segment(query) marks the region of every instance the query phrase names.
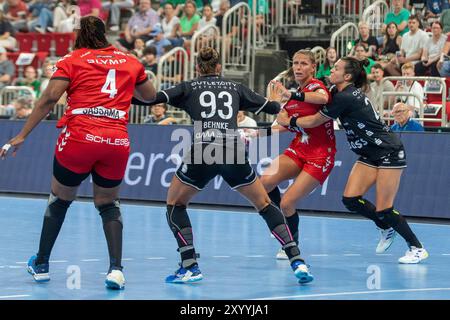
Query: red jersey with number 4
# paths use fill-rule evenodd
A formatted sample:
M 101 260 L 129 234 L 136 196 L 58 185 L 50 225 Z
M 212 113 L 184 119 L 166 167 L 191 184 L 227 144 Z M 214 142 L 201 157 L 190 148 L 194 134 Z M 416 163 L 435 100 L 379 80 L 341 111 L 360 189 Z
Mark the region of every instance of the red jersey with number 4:
M 126 125 L 128 121 L 128 113 L 135 86 L 146 81 L 147 77 L 143 65 L 133 56 L 122 52 L 112 46 L 101 49 L 78 49 L 68 54 L 58 61 L 52 79 L 66 80 L 70 82 L 67 92 L 67 109 L 56 127 L 62 127 L 68 124 L 75 125 L 93 125 L 101 127 L 114 127 L 126 131 Z
M 308 136 L 309 137 L 302 142 L 302 133 L 297 133 L 289 148 L 294 148 L 296 152 L 299 152 L 307 158 L 326 156 L 336 153 L 334 131 L 332 119 L 317 127 L 304 129 Z M 322 109 L 323 105 L 315 104 L 303 101 L 289 100 L 284 107 L 290 116 L 303 117 L 303 116 L 314 115 Z M 329 101 L 331 100 L 331 95 L 326 87 L 320 80 L 312 79 L 304 88 L 298 90 L 305 93 L 314 92 L 321 89 L 328 93 Z

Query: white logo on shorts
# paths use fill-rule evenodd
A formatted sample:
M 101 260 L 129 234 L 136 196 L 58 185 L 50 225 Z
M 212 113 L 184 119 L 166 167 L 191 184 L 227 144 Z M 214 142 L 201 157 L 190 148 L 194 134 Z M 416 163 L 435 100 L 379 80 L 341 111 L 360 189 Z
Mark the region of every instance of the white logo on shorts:
M 404 159 L 405 155 L 403 150 L 402 150 L 400 151 L 399 151 L 398 155 L 399 159 Z
M 70 132 L 67 131 L 64 136 L 63 139 L 62 139 L 60 144 L 58 144 L 58 150 L 59 152 L 63 151 L 64 146 L 67 144 L 68 139 L 70 135 Z

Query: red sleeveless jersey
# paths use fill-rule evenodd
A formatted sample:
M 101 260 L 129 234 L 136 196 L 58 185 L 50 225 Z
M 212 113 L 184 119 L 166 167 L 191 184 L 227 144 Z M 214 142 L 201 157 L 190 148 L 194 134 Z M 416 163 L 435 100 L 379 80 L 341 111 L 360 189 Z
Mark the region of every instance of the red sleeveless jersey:
M 58 61 L 52 79 L 57 79 L 69 81 L 69 86 L 67 90 L 67 109 L 56 127 L 62 127 L 69 123 L 73 125 L 94 125 L 100 127 L 114 127 L 125 131 L 128 120 L 128 114 L 132 97 L 136 86 L 146 81 L 147 77 L 143 65 L 133 56 L 122 52 L 112 46 L 101 49 L 78 49 L 68 54 Z
M 314 128 L 304 129 L 309 136 L 306 142 L 302 142 L 302 133 L 298 133 L 292 142 L 290 147 L 309 158 L 325 156 L 336 153 L 334 130 L 333 125 L 333 121 L 330 120 L 319 126 Z M 315 104 L 303 101 L 289 100 L 284 107 L 290 116 L 302 117 L 315 114 L 323 108 L 323 105 Z M 298 88 L 299 92 L 313 92 L 321 89 L 327 92 L 329 97 L 329 102 L 331 99 L 331 95 L 326 87 L 320 80 L 312 79 L 309 83 L 305 85 L 303 89 Z

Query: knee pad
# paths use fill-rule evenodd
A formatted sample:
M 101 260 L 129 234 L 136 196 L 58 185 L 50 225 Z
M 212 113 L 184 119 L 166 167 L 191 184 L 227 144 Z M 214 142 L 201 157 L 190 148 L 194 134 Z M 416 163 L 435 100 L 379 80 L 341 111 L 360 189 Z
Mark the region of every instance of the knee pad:
M 396 210 L 393 207 L 382 210 L 376 212 L 377 218 L 385 222 L 391 226 L 394 227 L 398 225 L 400 221 L 404 220 L 404 217 Z
M 277 226 L 281 225 L 286 224 L 286 221 L 284 216 L 281 212 L 276 206 L 275 204 L 271 203 L 266 207 L 259 212 L 259 213 L 263 218 L 267 224 L 270 230 L 274 230 Z
M 352 212 L 371 211 L 375 211 L 376 208 L 374 207 L 372 203 L 362 198 L 362 196 L 351 197 L 347 197 L 343 196 L 342 198 L 342 202 L 347 209 Z
M 119 200 L 115 200 L 114 202 L 107 204 L 101 205 L 96 207 L 99 212 L 100 215 L 104 224 L 113 221 L 117 221 L 121 224 L 123 225 L 123 223 L 120 208 L 120 202 Z
M 188 245 L 192 245 L 193 241 L 192 228 L 186 208 L 186 206 L 182 205 L 167 205 L 167 210 L 166 215 L 167 221 L 171 230 L 177 239 L 181 240 L 181 244 Z
M 67 211 L 69 207 L 73 201 L 70 201 L 62 200 L 52 193 L 49 196 L 47 208 L 44 218 L 45 217 L 56 219 L 60 219 L 64 220 Z

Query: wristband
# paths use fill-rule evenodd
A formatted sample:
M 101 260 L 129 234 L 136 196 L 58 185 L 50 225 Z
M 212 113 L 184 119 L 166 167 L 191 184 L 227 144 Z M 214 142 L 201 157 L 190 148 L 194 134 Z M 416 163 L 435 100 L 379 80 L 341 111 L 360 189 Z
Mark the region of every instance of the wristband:
M 291 117 L 290 122 L 290 127 L 294 127 L 292 128 L 298 127 L 296 123 L 298 118 L 299 117 Z
M 11 148 L 11 144 L 6 144 L 1 148 L 4 150 L 6 151 L 4 152 L 9 152 L 7 151 Z
M 302 102 L 305 100 L 305 93 L 303 92 L 292 92 L 291 97 L 291 99 Z

